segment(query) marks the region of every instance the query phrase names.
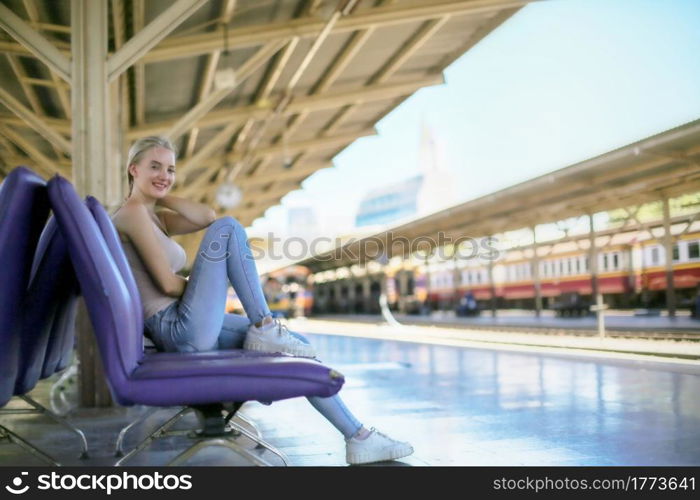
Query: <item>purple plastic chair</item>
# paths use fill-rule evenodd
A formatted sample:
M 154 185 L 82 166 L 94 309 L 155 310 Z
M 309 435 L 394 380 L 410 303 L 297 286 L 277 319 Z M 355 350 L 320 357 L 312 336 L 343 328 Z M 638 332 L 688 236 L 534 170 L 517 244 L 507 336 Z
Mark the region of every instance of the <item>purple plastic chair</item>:
M 18 330 L 21 320 L 20 313 L 23 299 L 29 280 L 32 262 L 39 238 L 49 213 L 49 205 L 47 197 L 45 181 L 26 167 L 17 167 L 9 173 L 0 190 L 0 261 L 3 267 L 3 277 L 0 287 L 0 347 L 0 405 L 4 405 L 13 395 L 19 360 L 19 339 Z
M 116 231 L 111 223 L 100 227 L 68 181 L 57 175 L 48 184 L 49 198 L 60 229 L 66 240 L 69 252 L 93 326 L 107 379 L 114 400 L 121 405 L 186 406 L 193 408 L 205 426 L 199 438 L 214 438 L 209 440 L 200 440 L 173 460 L 171 464 L 182 462 L 204 447 L 210 445 L 226 446 L 259 465 L 269 465 L 262 458 L 237 444 L 226 424 L 243 402 L 254 400 L 266 402 L 301 396 L 330 397 L 339 391 L 345 379 L 339 373 L 313 360 L 281 355 L 271 355 L 240 350 L 223 351 L 214 355 L 207 353 L 161 353 L 145 354 L 143 347 L 143 326 L 140 299 L 122 277 L 126 261 L 120 244 L 108 246 L 107 240 L 119 243 Z M 118 465 L 161 435 L 174 423 L 172 419 L 160 427 L 136 449 L 119 461 Z M 224 403 L 231 403 L 233 410 L 225 418 L 222 413 Z M 93 211 L 106 218 L 105 210 L 93 202 Z
M 31 406 L 34 410 L 24 410 L 23 413 L 37 413 L 48 417 L 66 427 L 78 436 L 81 441 L 82 451 L 81 458 L 87 458 L 88 446 L 83 432 L 30 397 L 28 393 L 33 390 L 40 379 L 46 378 L 63 369 L 71 360 L 75 335 L 75 322 L 78 293 L 77 282 L 64 239 L 57 226 L 55 218 L 51 218 L 42 233 L 34 258 L 29 285 L 22 308 L 20 334 L 20 354 L 18 372 L 15 384 L 14 394 Z
M 45 181 L 28 168 L 20 166 L 11 171 L 0 187 L 0 262 L 4 268 L 0 289 L 0 407 L 4 406 L 14 394 L 14 390 L 20 358 L 20 333 L 22 304 L 30 275 L 32 261 L 39 238 L 49 213 L 49 206 Z M 26 449 L 33 452 L 32 446 L 4 426 L 0 425 L 0 440 L 8 440 Z

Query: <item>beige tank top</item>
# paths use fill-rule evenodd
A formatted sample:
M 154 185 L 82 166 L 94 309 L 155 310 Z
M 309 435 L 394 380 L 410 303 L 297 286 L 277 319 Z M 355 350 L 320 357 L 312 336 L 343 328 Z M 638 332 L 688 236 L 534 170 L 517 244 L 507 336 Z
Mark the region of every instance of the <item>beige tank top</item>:
M 140 294 L 143 307 L 144 319 L 148 318 L 179 299 L 167 295 L 160 291 L 132 243 L 119 236 L 126 256 L 131 268 L 138 289 Z M 162 231 L 155 222 L 152 221 L 154 230 L 166 253 L 171 270 L 175 273 L 181 270 L 186 265 L 186 252 L 181 246 Z

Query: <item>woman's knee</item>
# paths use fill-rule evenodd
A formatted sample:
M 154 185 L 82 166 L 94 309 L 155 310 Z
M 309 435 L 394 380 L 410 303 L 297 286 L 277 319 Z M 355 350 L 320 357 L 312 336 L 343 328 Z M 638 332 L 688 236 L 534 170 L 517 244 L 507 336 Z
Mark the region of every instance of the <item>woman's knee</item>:
M 213 228 L 232 227 L 235 229 L 243 229 L 243 227 L 238 220 L 231 216 L 224 216 L 215 220 L 209 227 L 210 231 Z

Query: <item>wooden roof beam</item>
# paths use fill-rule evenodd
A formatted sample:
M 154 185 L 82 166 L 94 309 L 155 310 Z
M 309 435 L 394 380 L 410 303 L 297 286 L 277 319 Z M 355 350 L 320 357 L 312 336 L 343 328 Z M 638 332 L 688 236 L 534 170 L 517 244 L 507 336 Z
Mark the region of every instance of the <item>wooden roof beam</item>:
M 65 116 L 69 119 L 71 118 L 71 102 L 68 93 L 68 89 L 58 74 L 49 67 L 49 72 L 51 80 L 54 84 L 55 89 L 59 98 L 60 103 Z M 24 0 L 24 6 L 32 25 L 40 26 L 39 21 L 40 17 L 34 1 L 32 0 Z M 37 29 L 42 29 L 41 26 Z
M 208 55 L 197 96 L 197 102 L 203 101 L 210 91 L 213 85 L 215 72 L 219 62 L 223 50 L 219 49 L 212 52 Z M 232 19 L 236 4 L 236 0 L 224 0 L 221 12 L 221 17 L 219 22 L 227 25 Z M 189 133 L 185 149 L 185 157 L 189 157 L 193 155 L 199 133 L 199 127 L 194 127 Z
M 426 21 L 416 33 L 410 38 L 406 44 L 402 45 L 399 49 L 383 67 L 367 82 L 367 86 L 385 83 L 411 57 L 449 20 L 450 15 L 445 15 L 439 18 Z M 355 103 L 344 109 L 332 119 L 326 128 L 326 133 L 334 133 L 356 109 L 359 104 Z
M 9 63 L 20 84 L 21 87 L 32 109 L 36 114 L 41 116 L 45 115 L 42 104 L 39 101 L 39 99 L 35 90 L 29 82 L 24 69 L 17 56 L 10 54 L 6 54 Z M 58 156 L 60 156 L 60 149 L 52 145 Z M 16 111 L 11 109 L 15 116 L 20 116 Z M 23 120 L 25 124 L 33 128 L 32 125 Z M 48 83 L 53 83 L 47 80 Z
M 346 16 L 338 21 L 332 29 L 334 34 L 405 23 L 425 21 L 449 15 L 479 15 L 501 10 L 522 7 L 536 0 L 432 0 L 414 4 L 397 3 L 362 11 Z M 257 45 L 273 40 L 288 39 L 297 36 L 304 38 L 315 37 L 324 27 L 327 21 L 306 17 L 269 24 L 242 27 L 228 33 L 228 42 L 230 46 L 239 48 Z M 153 62 L 193 56 L 209 53 L 220 47 L 222 35 L 220 31 L 197 35 L 176 37 L 165 40 L 145 56 L 145 62 Z
M 135 114 L 134 118 L 137 125 L 141 125 L 145 123 L 146 93 L 146 88 L 145 65 L 142 59 L 135 63 L 133 67 L 134 81 L 134 93 L 133 97 L 135 106 Z M 145 21 L 145 0 L 133 0 L 133 28 L 135 32 L 139 32 L 144 29 Z
M 239 127 L 239 123 L 235 122 L 225 127 L 212 138 L 192 156 L 179 163 L 178 170 L 180 175 L 186 175 L 187 171 L 191 169 L 193 165 L 201 164 L 210 158 L 214 153 L 225 145 L 232 137 Z
M 277 40 L 269 43 L 262 47 L 240 67 L 236 73 L 236 78 L 233 84 L 221 88 L 214 91 L 182 117 L 178 120 L 167 130 L 166 135 L 173 141 L 178 139 L 192 127 L 232 91 L 256 71 L 271 57 L 284 45 L 284 41 Z M 231 123 L 229 118 L 225 123 Z
M 241 178 L 237 185 L 243 190 L 253 187 L 266 184 L 270 182 L 276 182 L 300 179 L 304 179 L 319 170 L 332 167 L 334 165 L 329 161 L 325 162 L 316 162 L 289 169 L 277 169 L 273 171 L 268 170 L 263 174 L 258 174 L 248 177 Z
M 33 54 L 66 81 L 71 83 L 71 61 L 57 47 L 36 31 L 27 23 L 19 17 L 6 6 L 0 3 L 0 26 L 32 54 Z
M 0 101 L 9 109 L 29 125 L 34 130 L 65 154 L 70 156 L 71 152 L 71 143 L 47 124 L 44 119 L 28 109 L 8 92 L 0 87 Z
M 276 145 L 265 148 L 261 148 L 255 151 L 255 158 L 261 158 L 286 153 L 294 153 L 303 151 L 310 148 L 318 149 L 333 148 L 348 144 L 359 138 L 376 134 L 375 128 L 360 131 L 331 137 L 317 138 L 305 141 L 289 144 L 285 146 L 280 145 Z M 209 180 L 216 170 L 222 167 L 220 163 L 207 167 L 196 179 L 186 185 L 179 188 L 176 187 L 173 194 L 186 197 L 206 186 Z M 234 163 L 243 159 L 245 153 L 237 152 L 226 155 L 223 161 L 226 163 Z
M 352 142 L 362 137 L 376 135 L 376 130 L 372 127 L 352 132 L 326 137 L 319 137 L 308 140 L 282 145 L 276 145 L 260 148 L 255 153 L 255 157 L 260 157 L 284 154 L 284 153 L 293 154 L 301 152 L 307 149 L 313 149 L 317 150 L 324 149 L 330 149 L 342 146 Z M 229 162 L 235 162 L 242 158 L 241 153 L 230 153 L 224 159 Z
M 34 145 L 11 128 L 5 125 L 0 125 L 0 133 L 10 141 L 16 145 L 25 152 L 34 163 L 33 167 L 41 174 L 48 179 L 56 173 L 60 173 L 61 175 L 70 177 L 65 171 L 57 166 L 57 162 L 47 157 Z
M 288 114 L 298 113 L 304 110 L 317 111 L 337 108 L 355 102 L 369 102 L 390 99 L 410 95 L 421 88 L 444 83 L 443 75 L 438 74 L 415 80 L 400 83 L 371 86 L 351 91 L 307 97 L 300 97 L 293 99 L 286 110 Z M 252 105 L 243 107 L 236 107 L 211 111 L 198 120 L 194 120 L 200 128 L 221 126 L 226 125 L 234 121 L 245 122 L 249 117 L 263 119 L 269 112 L 269 108 Z M 151 135 L 166 134 L 169 129 L 175 129 L 177 123 L 174 119 L 166 121 L 150 123 L 143 126 L 131 129 L 127 134 L 127 139 L 134 140 L 142 136 Z M 0 119 L 6 120 L 6 116 L 0 115 Z M 59 129 L 57 124 L 53 124 L 54 128 Z M 184 125 L 176 128 L 184 129 Z
M 112 82 L 123 72 L 141 58 L 151 49 L 208 1 L 206 0 L 178 0 L 160 14 L 143 29 L 138 32 L 113 54 L 108 59 L 107 66 L 108 82 Z
M 64 135 L 70 135 L 70 124 L 69 120 L 47 117 L 41 117 L 53 130 Z M 0 122 L 14 127 L 26 127 L 28 126 L 24 120 L 13 114 L 0 113 Z

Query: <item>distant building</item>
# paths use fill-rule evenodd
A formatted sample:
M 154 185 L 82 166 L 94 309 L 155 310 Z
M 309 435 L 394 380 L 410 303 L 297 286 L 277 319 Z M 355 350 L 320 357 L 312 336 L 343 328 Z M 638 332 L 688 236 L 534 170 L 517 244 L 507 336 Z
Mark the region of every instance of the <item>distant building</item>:
M 318 228 L 318 222 L 315 210 L 310 206 L 305 205 L 301 206 L 293 206 L 288 208 L 287 215 L 288 232 L 292 235 L 305 237 L 314 235 Z
M 355 221 L 357 227 L 379 224 L 384 224 L 417 213 L 418 193 L 423 182 L 423 176 L 419 175 L 396 184 L 372 190 L 361 201 Z
M 420 174 L 400 182 L 369 191 L 361 201 L 355 220 L 356 227 L 386 224 L 407 217 L 428 214 L 455 203 L 455 178 L 445 167 L 443 148 L 436 140 L 430 128 L 424 124 L 422 130 L 419 154 L 419 166 Z

